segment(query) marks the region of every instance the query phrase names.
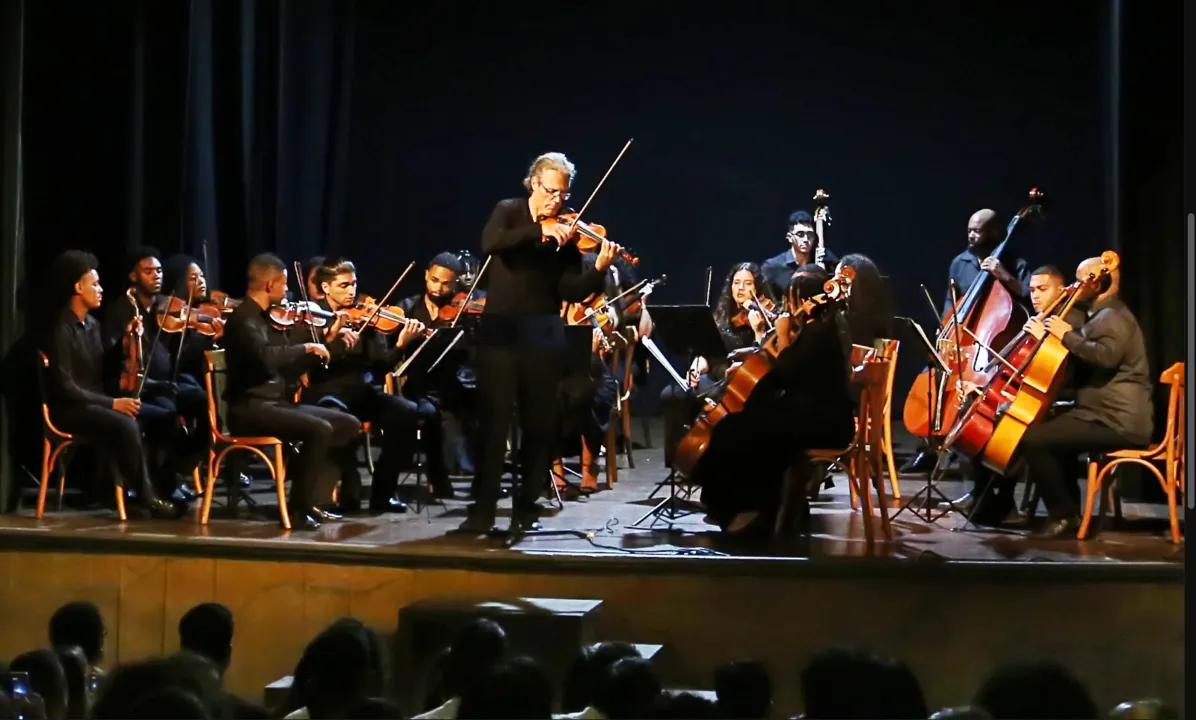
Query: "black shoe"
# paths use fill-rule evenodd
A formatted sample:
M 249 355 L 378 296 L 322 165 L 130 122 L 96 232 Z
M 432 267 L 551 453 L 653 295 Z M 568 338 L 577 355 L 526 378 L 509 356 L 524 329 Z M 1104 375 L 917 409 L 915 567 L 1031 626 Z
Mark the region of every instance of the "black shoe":
M 370 513 L 377 515 L 387 513 L 405 513 L 409 510 L 407 504 L 395 497 L 391 497 L 384 501 L 375 501 L 371 500 L 369 507 Z
M 307 515 L 321 522 L 329 522 L 341 520 L 342 516 L 338 514 L 324 510 L 318 507 L 312 507 L 307 510 Z
M 491 533 L 496 530 L 495 523 L 493 516 L 471 515 L 455 530 L 459 533 L 478 535 L 483 535 Z
M 977 504 L 977 500 L 973 494 L 970 492 L 950 501 L 950 506 L 956 511 L 962 514 L 967 515 L 971 514 Z
M 239 487 L 243 489 L 249 489 L 252 484 L 252 480 L 248 475 L 244 473 L 240 473 L 236 479 L 236 482 Z
M 333 506 L 332 512 L 341 516 L 345 516 L 360 513 L 362 509 L 361 501 L 357 500 L 352 500 L 346 499 Z
M 147 493 L 144 497 L 143 505 L 153 519 L 177 519 L 187 511 L 185 507 L 157 497 Z
M 509 527 L 508 532 L 512 534 L 521 534 L 529 532 L 535 532 L 542 529 L 542 525 L 539 521 L 537 515 L 529 514 L 518 514 L 513 516 Z
M 920 450 L 909 460 L 899 468 L 899 473 L 912 473 L 927 472 L 933 469 L 937 461 L 937 457 L 924 450 Z
M 195 500 L 199 495 L 189 484 L 180 484 L 175 491 L 175 496 L 185 502 L 190 502 Z
M 305 513 L 291 514 L 292 530 L 299 531 L 313 531 L 320 529 L 320 522 L 309 514 Z
M 1020 512 L 1015 506 L 1006 514 L 999 524 L 1000 527 L 1015 529 L 1023 529 L 1029 527 L 1029 518 Z
M 1071 539 L 1075 540 L 1080 524 L 1079 517 L 1073 517 L 1057 520 L 1052 520 L 1045 526 L 1039 530 L 1031 533 L 1030 537 L 1040 540 Z

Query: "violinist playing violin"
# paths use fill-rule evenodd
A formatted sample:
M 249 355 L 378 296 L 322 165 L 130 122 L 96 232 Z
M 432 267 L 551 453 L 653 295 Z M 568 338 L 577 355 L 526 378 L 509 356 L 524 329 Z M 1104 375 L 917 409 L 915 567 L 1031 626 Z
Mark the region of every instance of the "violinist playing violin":
M 430 403 L 441 411 L 446 460 L 451 460 L 461 474 L 470 475 L 474 473 L 474 447 L 476 440 L 476 383 L 471 360 L 472 344 L 468 335 L 451 349 L 432 372 L 410 373 L 403 384 L 403 395 L 421 403 Z M 467 266 L 456 253 L 442 252 L 432 258 L 425 273 L 425 289 L 423 293 L 408 297 L 398 303 L 406 316 L 433 328 L 447 327 L 453 320 L 445 318 L 452 314 L 454 300 L 467 294 L 471 285 L 462 286 L 460 279 Z M 434 496 L 443 499 L 452 499 L 456 493 L 446 481 L 442 486 L 432 486 Z M 478 315 L 467 312 L 459 325 Z M 485 293 L 475 288 L 473 298 Z
M 1006 225 L 996 211 L 989 209 L 982 209 L 975 212 L 969 219 L 967 227 L 967 247 L 952 259 L 948 272 L 948 285 L 940 317 L 944 322 L 949 316 L 957 298 L 962 298 L 980 273 L 989 273 L 1008 290 L 1012 297 L 1028 305 L 1029 265 L 1022 256 L 1016 255 L 1009 269 L 999 258 L 991 256 L 992 251 L 1005 239 Z M 934 467 L 937 457 L 924 446 L 919 448 L 915 455 L 901 468 L 901 472 L 924 472 Z
M 493 527 L 512 414 L 518 401 L 522 451 L 521 486 L 516 494 L 510 532 L 538 529 L 538 498 L 550 476 L 553 445 L 556 438 L 556 403 L 565 347 L 564 322 L 560 315 L 561 301 L 582 302 L 589 294 L 602 292 L 603 275 L 621 248 L 604 238 L 593 270 L 583 272 L 575 226 L 558 219 L 575 175 L 575 167 L 562 153 L 544 153 L 533 162 L 524 181 L 528 195 L 499 201 L 482 232 L 482 252 L 490 258 L 488 292 L 477 336 L 477 361 L 481 455 L 473 486 L 474 503 L 460 531 L 485 534 Z
M 713 319 L 722 337 L 728 353 L 755 346 L 767 334 L 768 322 L 759 306 L 773 308 L 773 296 L 760 266 L 754 263 L 738 263 L 730 269 L 715 305 Z M 665 437 L 665 466 L 671 468 L 673 454 L 702 406 L 698 393 L 717 401 L 719 384 L 725 375 L 729 364 L 727 356 L 713 358 L 695 358 L 686 374 L 690 390 L 685 391 L 673 384 L 666 386 L 661 395 Z
M 381 386 L 386 373 L 392 370 L 425 334 L 426 326 L 416 318 L 409 319 L 391 335 L 383 334 L 376 325 L 365 327 L 351 323 L 327 343 L 331 358 L 327 368 L 312 370 L 310 386 L 302 392 L 303 402 L 342 409 L 363 422 L 372 422 L 383 431 L 381 453 L 374 467 L 369 506 L 370 513 L 406 512 L 407 506 L 394 496 L 404 460 L 411 458 L 418 428 L 422 427 L 422 437 L 428 461 L 429 482 L 434 492 L 448 485 L 441 449 L 440 416 L 435 405 L 410 399 L 400 394 L 387 394 Z M 316 279 L 324 298 L 319 305 L 339 315 L 337 323 L 345 323 L 343 313 L 355 308 L 367 320 L 373 306 L 358 306 L 358 281 L 354 264 L 345 259 L 333 259 L 316 271 Z M 340 512 L 355 512 L 355 488 L 342 486 Z
M 72 250 L 64 253 L 52 265 L 50 287 L 53 306 L 59 311 L 42 344 L 50 363 L 47 389 L 47 401 L 52 420 L 61 430 L 90 441 L 111 468 L 116 485 L 128 491 L 136 491 L 140 503 L 155 518 L 176 518 L 184 508 L 157 496 L 148 471 L 141 430 L 136 419 L 143 405 L 135 398 L 114 396 L 105 380 L 105 353 L 100 325 L 89 313 L 100 307 L 103 295 L 95 257 L 89 253 Z
M 1035 535 L 1042 538 L 1074 538 L 1079 526 L 1079 491 L 1075 476 L 1065 471 L 1077 454 L 1147 446 L 1151 440 L 1154 422 L 1151 375 L 1142 331 L 1135 316 L 1119 297 L 1120 273 L 1116 268 L 1100 276 L 1095 288 L 1087 284 L 1080 289 L 1080 302 L 1087 304 L 1086 319 L 1076 326 L 1061 317 L 1031 318 L 1025 329 L 1038 339 L 1048 332 L 1058 338 L 1069 352 L 1075 375 L 1074 406 L 1027 428 L 1018 450 L 1028 474 L 1037 484 L 1048 513 L 1048 524 Z M 1101 270 L 1101 258 L 1089 258 L 1080 264 L 1075 275 L 1080 281 Z
M 816 224 L 812 214 L 806 210 L 797 210 L 790 214 L 786 239 L 789 247 L 782 253 L 766 260 L 761 266 L 773 297 L 783 297 L 787 290 L 791 277 L 798 268 L 810 264 L 821 265 L 828 273 L 834 269 L 840 259 L 817 241 Z
M 323 343 L 284 344 L 278 340 L 283 335 L 272 328 L 268 313 L 271 307 L 282 302 L 287 294 L 287 268 L 275 255 L 261 254 L 249 263 L 247 296 L 228 317 L 224 335 L 229 430 L 235 435 L 276 437 L 288 443 L 300 443 L 297 457 L 289 464 L 287 475 L 291 485 L 288 507 L 292 528 L 298 530 L 315 530 L 325 521 L 338 519 L 336 515 L 315 506 L 317 474 L 328 459 L 336 460 L 343 473 L 351 462 L 355 470 L 355 441 L 360 437 L 361 423 L 350 414 L 326 407 L 293 404 L 283 373 L 289 366 L 309 369 L 330 359 L 330 353 Z
M 143 403 L 137 419 L 146 437 L 150 471 L 159 494 L 173 497 L 179 501 L 190 501 L 196 497 L 188 477 L 204 458 L 209 441 L 206 392 L 197 382 L 178 375 L 168 343 L 169 334 L 160 331 L 158 316 L 166 298 L 161 295 L 163 270 L 156 248 L 143 247 L 131 251 L 126 260 L 129 294 L 110 294 L 102 308 L 104 333 L 107 346 L 110 377 L 117 375 L 126 359 L 127 344 L 125 340 L 133 323 L 140 322 L 141 330 L 136 340 L 146 378 L 138 399 Z
M 203 388 L 202 379 L 207 370 L 204 353 L 217 347 L 217 337 L 223 333 L 224 318 L 221 313 L 210 320 L 216 331 L 210 334 L 190 329 L 185 332 L 171 334 L 165 337 L 170 355 L 178 357 L 177 375 L 180 381 Z M 209 299 L 206 277 L 199 263 L 187 255 L 180 254 L 170 257 L 163 265 L 163 290 L 165 294 L 181 300 L 185 303 L 190 297 L 193 310 L 206 304 Z M 183 346 L 179 353 L 179 342 Z
M 691 479 L 703 487 L 702 502 L 725 533 L 749 536 L 766 536 L 772 532 L 780 505 L 783 478 L 792 472 L 800 488 L 807 483 L 811 467 L 805 455 L 808 448 L 847 446 L 854 434 L 854 392 L 849 364 L 850 342 L 840 309 L 833 304 L 817 304 L 808 312 L 798 312 L 803 300 L 822 294 L 830 275 L 818 265 L 807 265 L 794 274 L 786 297 L 785 314 L 778 318 L 775 328 L 782 345 L 773 370 L 759 382 L 742 411 L 727 415 L 714 426 L 708 446 Z M 806 504 L 794 516 L 800 530 L 808 523 L 809 512 Z M 804 503 L 804 495 L 795 493 L 795 501 Z

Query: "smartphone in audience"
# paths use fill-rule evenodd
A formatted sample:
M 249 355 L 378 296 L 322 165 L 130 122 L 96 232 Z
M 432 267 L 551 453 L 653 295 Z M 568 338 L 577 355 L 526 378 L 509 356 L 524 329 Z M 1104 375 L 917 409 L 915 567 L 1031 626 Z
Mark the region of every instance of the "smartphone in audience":
M 90 673 L 88 684 L 88 692 L 93 695 L 98 691 L 101 681 L 101 677 L 99 673 L 93 670 Z
M 26 697 L 29 693 L 29 677 L 27 672 L 9 672 L 6 678 L 5 689 L 11 698 Z

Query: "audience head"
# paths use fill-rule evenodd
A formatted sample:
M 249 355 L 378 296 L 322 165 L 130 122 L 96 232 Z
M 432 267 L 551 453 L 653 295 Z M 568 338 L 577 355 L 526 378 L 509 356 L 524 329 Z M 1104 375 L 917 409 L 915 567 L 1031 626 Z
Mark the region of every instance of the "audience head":
M 0 689 L 0 720 L 15 720 L 17 716 L 16 708 L 6 692 Z
M 446 669 L 452 648 L 444 647 L 434 655 L 429 664 L 424 684 L 424 700 L 423 711 L 432 710 L 450 699 L 451 695 L 446 688 Z
M 63 669 L 68 693 L 67 718 L 83 718 L 87 714 L 89 702 L 89 682 L 90 668 L 86 656 L 80 647 L 74 646 L 55 647 L 55 653 Z
M 9 667 L 9 673 L 27 673 L 29 680 L 29 691 L 38 695 L 44 704 L 46 716 L 49 720 L 66 720 L 69 696 L 66 674 L 57 656 L 52 650 L 42 649 L 28 652 L 13 659 Z
M 771 681 L 767 671 L 760 662 L 748 660 L 727 662 L 717 668 L 714 677 L 718 708 L 725 717 L 740 718 L 744 720 L 767 717 L 772 704 L 772 694 Z
M 552 717 L 553 689 L 549 678 L 541 665 L 531 658 L 521 657 L 494 665 L 463 693 L 457 717 L 461 720 L 546 720 Z
M 1121 703 L 1110 712 L 1108 717 L 1118 720 L 1178 720 L 1179 714 L 1174 709 L 1163 704 L 1159 699 L 1146 699 Z
M 689 692 L 670 693 L 662 692 L 653 703 L 645 716 L 657 720 L 716 720 L 722 718 L 741 720 L 751 717 L 732 714 L 728 715 L 721 711 L 717 703 L 706 698 Z
M 1076 677 L 1060 664 L 1053 662 L 1029 662 L 1009 665 L 999 669 L 985 681 L 976 695 L 974 703 L 998 720 L 1017 720 L 1037 718 L 1055 718 L 1061 720 L 1098 717 L 1099 713 L 1087 689 Z
M 644 717 L 660 695 L 662 688 L 659 678 L 651 662 L 641 657 L 627 657 L 614 662 L 599 679 L 594 690 L 594 696 L 590 704 L 611 720 L 620 720 Z
M 92 666 L 98 665 L 103 661 L 104 645 L 107 632 L 103 618 L 97 606 L 89 602 L 79 601 L 65 604 L 56 610 L 49 623 L 49 640 L 51 646 L 76 646 L 81 648 Z
M 937 711 L 929 716 L 929 720 L 991 720 L 991 716 L 981 708 L 970 706 L 960 706 L 956 707 L 947 708 Z
M 281 302 L 286 296 L 287 286 L 287 271 L 285 263 L 274 254 L 264 253 L 256 256 L 250 261 L 247 274 L 248 286 L 248 292 L 261 295 L 271 303 Z
M 641 657 L 638 649 L 631 643 L 614 641 L 597 643 L 583 647 L 571 665 L 564 681 L 562 692 L 562 709 L 566 712 L 576 712 L 584 709 L 591 704 L 595 683 L 615 662 L 626 657 Z
M 90 717 L 94 720 L 116 720 L 139 717 L 171 717 L 157 714 L 158 709 L 164 712 L 167 705 L 179 709 L 180 714 L 172 717 L 217 717 L 222 713 L 223 699 L 219 681 L 219 669 L 207 659 L 188 652 L 141 661 L 119 666 L 109 674 L 93 704 Z M 171 700 L 145 697 L 166 689 L 175 689 L 185 692 L 199 701 L 203 714 L 196 714 L 191 710 L 180 710 L 189 705 L 173 696 Z
M 128 706 L 127 720 L 213 720 L 222 716 L 211 713 L 201 700 L 192 693 L 179 687 L 165 687 L 163 688 L 154 688 L 142 694 Z
M 463 626 L 452 644 L 449 656 L 445 666 L 443 679 L 444 687 L 450 697 L 459 696 L 479 677 L 504 659 L 508 645 L 505 632 L 495 621 L 485 618 L 478 618 Z
M 218 667 L 222 674 L 228 667 L 231 657 L 234 622 L 231 611 L 224 605 L 217 603 L 202 603 L 188 610 L 181 619 L 178 628 L 181 648 L 206 658 Z
M 403 720 L 405 716 L 400 707 L 392 701 L 382 698 L 370 698 L 357 705 L 344 716 L 356 720 Z
M 381 659 L 378 655 L 381 644 L 374 633 L 359 621 L 351 618 L 344 618 L 332 624 L 309 643 L 294 673 L 294 683 L 301 705 L 307 708 L 311 719 L 339 717 L 350 708 L 369 698 L 382 695 L 383 686 Z
M 77 250 L 68 250 L 58 257 L 51 267 L 49 284 L 55 305 L 59 307 L 63 306 L 77 296 L 86 308 L 90 310 L 98 309 L 102 301 L 103 292 L 98 271 L 98 260 L 94 254 Z
M 812 718 L 888 718 L 902 720 L 927 717 L 929 713 L 921 687 L 911 671 L 902 663 L 894 659 L 849 648 L 833 648 L 816 653 L 801 673 L 802 696 L 806 716 Z M 869 692 L 861 692 L 860 688 L 869 688 Z

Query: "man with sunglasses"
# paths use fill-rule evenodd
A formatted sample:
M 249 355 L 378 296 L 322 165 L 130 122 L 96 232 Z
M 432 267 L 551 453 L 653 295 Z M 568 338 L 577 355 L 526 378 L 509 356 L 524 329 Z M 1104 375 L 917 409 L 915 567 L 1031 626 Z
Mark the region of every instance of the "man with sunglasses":
M 786 236 L 789 246 L 784 252 L 765 261 L 762 265 L 762 271 L 772 291 L 773 297 L 784 297 L 788 290 L 792 276 L 799 267 L 812 264 L 819 265 L 830 274 L 838 264 L 839 258 L 824 246 L 818 245 L 814 219 L 810 212 L 803 210 L 796 210 L 789 217 L 789 224 Z

